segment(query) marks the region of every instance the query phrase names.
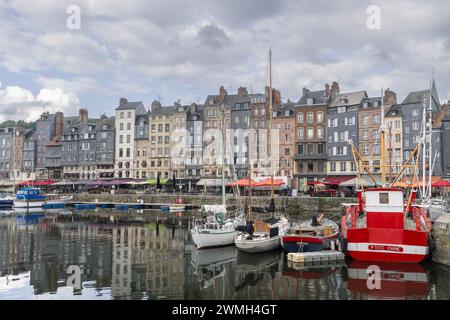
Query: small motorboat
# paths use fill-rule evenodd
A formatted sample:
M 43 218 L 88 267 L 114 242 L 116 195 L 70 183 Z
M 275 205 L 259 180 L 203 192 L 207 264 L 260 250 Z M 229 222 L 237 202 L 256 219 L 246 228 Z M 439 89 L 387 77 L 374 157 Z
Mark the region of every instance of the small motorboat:
M 288 233 L 281 237 L 281 244 L 284 250 L 288 252 L 312 252 L 332 249 L 336 248 L 336 241 L 339 236 L 339 225 L 328 219 L 324 218 L 321 224 L 316 226 L 313 225 L 313 218 L 296 224 L 286 232 Z

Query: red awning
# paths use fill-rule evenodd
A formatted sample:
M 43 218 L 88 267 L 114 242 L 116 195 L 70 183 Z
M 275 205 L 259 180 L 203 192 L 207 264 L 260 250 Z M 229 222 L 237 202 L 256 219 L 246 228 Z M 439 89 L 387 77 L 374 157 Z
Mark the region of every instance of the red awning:
M 29 181 L 24 181 L 17 184 L 19 186 L 29 186 L 27 185 L 34 186 L 42 186 L 51 185 L 57 182 L 53 180 L 47 180 L 35 181 L 31 180 Z
M 355 176 L 328 176 L 322 183 L 322 184 L 329 185 L 338 185 L 341 183 L 349 180 L 355 178 Z
M 272 186 L 272 179 L 270 178 L 257 182 L 253 183 L 252 186 L 255 187 Z M 273 182 L 273 186 L 281 186 L 285 184 L 286 183 L 282 180 L 278 180 L 274 179 Z
M 227 186 L 236 186 L 247 187 L 252 186 L 257 182 L 251 179 L 245 178 L 244 178 L 231 183 L 228 183 Z
M 324 185 L 324 182 L 318 181 L 310 181 L 306 183 L 309 185 Z
M 445 180 L 442 180 L 432 183 L 432 187 L 450 187 L 450 181 Z

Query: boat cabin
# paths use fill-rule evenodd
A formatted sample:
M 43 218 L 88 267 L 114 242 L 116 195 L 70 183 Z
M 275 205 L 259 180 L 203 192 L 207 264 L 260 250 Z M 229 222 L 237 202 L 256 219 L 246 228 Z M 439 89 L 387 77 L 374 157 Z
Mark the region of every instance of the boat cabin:
M 378 188 L 374 189 L 369 189 L 365 191 L 365 209 L 367 217 L 367 228 L 380 228 L 403 229 L 404 225 L 404 208 L 403 191 L 399 189 L 387 188 Z
M 27 200 L 40 199 L 44 199 L 45 197 L 39 188 L 21 188 L 23 189 L 19 189 L 16 194 L 16 199 L 21 200 Z

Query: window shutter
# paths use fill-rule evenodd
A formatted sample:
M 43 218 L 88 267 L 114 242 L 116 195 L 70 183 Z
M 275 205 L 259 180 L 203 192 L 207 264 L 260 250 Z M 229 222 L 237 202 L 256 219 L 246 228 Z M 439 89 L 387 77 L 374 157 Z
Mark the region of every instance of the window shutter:
M 345 117 L 344 122 L 345 126 L 346 125 L 348 124 L 347 117 Z
M 336 155 L 336 147 L 333 147 L 333 155 Z
M 345 131 L 344 136 L 344 140 L 347 141 L 348 141 L 348 131 Z

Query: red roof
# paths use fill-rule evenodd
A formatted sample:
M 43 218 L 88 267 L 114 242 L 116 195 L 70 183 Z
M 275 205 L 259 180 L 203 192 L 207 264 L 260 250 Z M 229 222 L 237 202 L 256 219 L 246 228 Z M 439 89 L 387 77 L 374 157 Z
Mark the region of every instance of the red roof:
M 355 176 L 346 176 L 342 175 L 344 176 L 328 176 L 322 183 L 322 184 L 329 185 L 338 185 L 341 183 L 349 180 L 355 178 Z

